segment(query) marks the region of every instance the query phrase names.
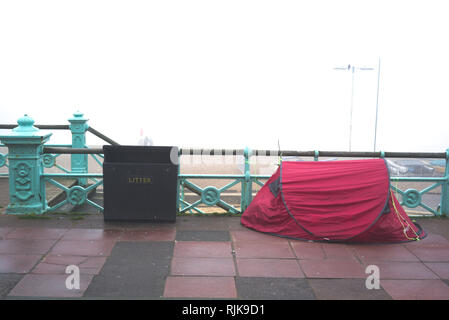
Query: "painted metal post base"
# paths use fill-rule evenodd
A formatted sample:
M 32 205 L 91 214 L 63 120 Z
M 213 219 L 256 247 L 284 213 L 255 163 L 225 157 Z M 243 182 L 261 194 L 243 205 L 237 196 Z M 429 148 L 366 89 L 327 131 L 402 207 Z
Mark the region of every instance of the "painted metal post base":
M 47 206 L 45 207 L 44 208 L 42 204 L 35 204 L 27 205 L 19 204 L 21 205 L 15 204 L 9 204 L 6 209 L 6 214 L 20 215 L 25 214 L 34 214 L 39 215 L 45 213 L 48 207 Z
M 34 120 L 26 115 L 18 120 L 18 126 L 12 130 L 9 134 L 0 136 L 0 140 L 8 147 L 9 157 L 9 192 L 10 202 L 6 210 L 7 214 L 41 214 L 45 211 L 47 206 L 45 192 L 45 187 L 41 182 L 41 177 L 43 173 L 42 154 L 43 144 L 47 142 L 51 134 L 41 134 L 38 128 L 33 126 Z

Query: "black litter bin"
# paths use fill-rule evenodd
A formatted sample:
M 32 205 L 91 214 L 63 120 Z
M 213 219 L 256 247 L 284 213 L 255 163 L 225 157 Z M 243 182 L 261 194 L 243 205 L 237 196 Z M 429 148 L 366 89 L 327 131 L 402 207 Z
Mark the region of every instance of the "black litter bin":
M 104 157 L 103 170 L 104 202 L 104 221 L 133 221 L 172 222 L 176 221 L 177 201 L 178 153 L 178 147 L 144 146 L 103 146 Z

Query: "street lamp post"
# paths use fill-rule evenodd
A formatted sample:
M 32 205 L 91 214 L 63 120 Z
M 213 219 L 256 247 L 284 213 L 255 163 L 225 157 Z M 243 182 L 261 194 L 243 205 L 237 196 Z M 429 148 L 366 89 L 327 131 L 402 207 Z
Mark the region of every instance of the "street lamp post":
M 336 70 L 340 70 L 351 71 L 352 73 L 351 95 L 350 114 L 349 135 L 349 151 L 351 151 L 352 137 L 352 128 L 353 108 L 354 87 L 354 78 L 355 70 L 363 70 L 361 71 L 370 70 L 374 70 L 373 68 L 365 67 L 359 67 L 349 64 L 345 67 L 337 67 L 333 68 Z M 377 121 L 377 112 L 376 114 L 376 123 Z

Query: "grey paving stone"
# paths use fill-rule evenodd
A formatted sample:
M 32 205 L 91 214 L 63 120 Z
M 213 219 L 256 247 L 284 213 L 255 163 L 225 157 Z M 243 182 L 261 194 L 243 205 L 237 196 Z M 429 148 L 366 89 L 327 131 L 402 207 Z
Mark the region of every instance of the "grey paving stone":
M 0 299 L 5 299 L 7 295 L 16 285 L 22 278 L 25 275 L 21 274 L 0 274 Z
M 310 285 L 313 289 L 317 298 L 321 300 L 390 300 L 392 299 L 382 287 L 379 289 L 372 289 L 368 290 L 365 285 L 365 279 L 308 279 Z
M 101 297 L 159 299 L 163 294 L 166 278 L 169 273 L 171 257 L 173 253 L 173 242 L 118 242 L 112 251 L 99 275 L 95 276 L 83 297 Z
M 226 217 L 209 216 L 205 215 L 206 216 L 178 216 L 176 220 L 176 227 L 177 231 L 184 230 L 198 231 L 209 230 L 224 230 L 222 231 L 228 230 L 228 226 L 226 223 Z
M 237 296 L 241 299 L 260 300 L 315 300 L 315 295 L 312 289 L 306 279 L 278 278 L 243 277 L 236 277 Z
M 176 234 L 176 240 L 181 241 L 231 241 L 230 235 L 228 231 L 216 230 L 215 231 L 211 230 L 201 231 L 183 230 L 179 230 Z

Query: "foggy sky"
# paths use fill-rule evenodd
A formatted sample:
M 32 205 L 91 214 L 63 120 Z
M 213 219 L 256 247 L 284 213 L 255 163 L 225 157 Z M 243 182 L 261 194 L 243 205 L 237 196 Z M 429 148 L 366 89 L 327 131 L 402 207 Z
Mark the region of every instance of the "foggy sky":
M 348 150 L 351 85 L 351 73 L 332 69 L 347 64 L 372 67 L 376 70 L 356 72 L 354 84 L 352 150 L 373 151 L 378 57 L 381 61 L 377 150 L 392 151 L 443 151 L 449 147 L 449 78 L 448 11 L 444 1 L 132 1 L 91 1 L 0 1 L 0 123 L 13 123 L 25 113 L 41 124 L 66 124 L 69 117 L 78 110 L 84 113 L 91 126 L 122 144 L 137 144 L 142 129 L 157 145 L 176 145 L 182 147 L 277 149 L 278 139 L 282 149 L 311 150 Z M 50 143 L 70 143 L 70 135 L 55 132 Z M 90 135 L 88 144 L 102 143 Z

